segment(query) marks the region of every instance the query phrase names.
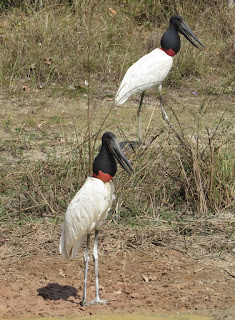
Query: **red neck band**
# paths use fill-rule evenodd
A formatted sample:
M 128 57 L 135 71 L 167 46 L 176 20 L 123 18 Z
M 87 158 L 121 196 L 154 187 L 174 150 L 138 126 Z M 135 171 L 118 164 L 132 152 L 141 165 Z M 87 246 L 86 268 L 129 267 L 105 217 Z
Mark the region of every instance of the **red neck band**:
M 166 50 L 162 48 L 159 49 L 163 50 L 167 55 L 172 56 L 174 56 L 176 54 L 172 49 Z
M 110 175 L 106 173 L 103 173 L 100 169 L 97 176 L 94 172 L 93 175 L 93 177 L 97 178 L 103 181 L 104 182 L 109 182 L 113 177 Z

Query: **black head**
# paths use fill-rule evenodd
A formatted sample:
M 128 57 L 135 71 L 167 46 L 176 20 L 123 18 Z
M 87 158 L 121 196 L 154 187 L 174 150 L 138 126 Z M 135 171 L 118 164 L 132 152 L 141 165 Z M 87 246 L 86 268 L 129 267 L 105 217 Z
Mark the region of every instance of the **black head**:
M 177 15 L 173 15 L 170 20 L 170 25 L 173 25 L 177 30 L 179 32 L 184 35 L 187 40 L 193 45 L 197 48 L 199 49 L 199 48 L 195 42 L 190 38 L 190 36 L 196 41 L 203 47 L 205 46 L 200 42 L 200 41 L 195 35 L 183 19 L 180 15 L 176 14 Z
M 99 172 L 102 172 L 102 174 L 106 174 L 110 176 L 111 178 L 115 175 L 117 168 L 115 158 L 120 164 L 129 174 L 134 171 L 132 167 L 123 153 L 115 135 L 111 132 L 107 132 L 103 134 L 102 139 L 102 144 L 100 152 L 96 158 L 95 159 L 93 165 L 93 172 L 95 176 L 99 177 Z
M 170 19 L 170 25 L 168 29 L 164 34 L 161 39 L 161 47 L 167 54 L 172 55 L 176 54 L 180 49 L 180 40 L 179 33 L 183 34 L 187 40 L 197 48 L 199 49 L 199 47 L 193 41 L 190 37 L 190 36 L 195 40 L 202 46 L 204 47 L 202 43 L 200 41 L 194 34 L 183 19 L 182 17 L 176 14 L 177 15 L 173 15 Z
M 172 24 L 176 26 L 177 27 L 181 22 L 185 22 L 184 21 L 183 19 L 180 15 L 177 14 L 173 15 L 170 19 L 170 25 Z

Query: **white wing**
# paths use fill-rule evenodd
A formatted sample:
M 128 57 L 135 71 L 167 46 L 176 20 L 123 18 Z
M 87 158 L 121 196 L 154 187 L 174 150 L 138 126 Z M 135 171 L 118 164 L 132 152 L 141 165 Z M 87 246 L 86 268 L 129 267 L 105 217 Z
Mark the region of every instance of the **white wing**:
M 144 91 L 149 88 L 153 87 L 155 85 L 161 85 L 162 81 L 165 79 L 171 68 L 173 63 L 173 58 L 165 53 L 163 50 L 158 48 L 145 55 L 141 58 L 128 69 L 121 83 L 115 98 L 115 103 L 117 106 L 123 104 L 129 97 L 133 95 Z
M 65 214 L 65 220 L 62 228 L 62 232 L 60 240 L 60 252 L 64 258 L 75 258 L 77 251 L 81 246 L 88 234 L 92 233 L 95 229 L 99 230 L 107 216 L 109 210 L 110 210 L 112 203 L 114 191 L 114 186 L 112 181 L 105 183 L 99 179 L 91 177 L 88 177 L 81 189 L 79 190 L 70 203 Z

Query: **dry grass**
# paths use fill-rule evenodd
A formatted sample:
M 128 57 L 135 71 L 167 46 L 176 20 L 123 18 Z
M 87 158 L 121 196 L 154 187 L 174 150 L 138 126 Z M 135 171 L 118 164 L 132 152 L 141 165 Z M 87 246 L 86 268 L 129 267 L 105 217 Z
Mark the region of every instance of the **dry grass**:
M 200 129 L 188 133 L 179 123 L 173 127 L 163 126 L 148 135 L 144 146 L 138 150 L 136 154 L 130 151 L 127 155 L 134 167 L 136 173 L 129 178 L 122 170 L 118 171 L 115 181 L 119 202 L 118 214 L 125 221 L 135 223 L 137 217 L 143 219 L 143 221 L 163 215 L 169 209 L 197 212 L 202 215 L 224 209 L 232 209 L 234 202 L 234 143 L 232 139 L 232 129 L 231 125 L 226 126 L 220 118 L 215 128 L 207 126 L 204 132 Z M 11 216 L 16 217 L 20 220 L 32 216 L 51 216 L 57 219 L 63 215 L 70 200 L 83 183 L 89 171 L 88 158 L 88 134 L 84 134 L 79 141 L 72 142 L 64 134 L 62 144 L 58 145 L 58 152 L 51 153 L 51 147 L 46 148 L 44 154 L 48 153 L 48 157 L 34 162 L 33 168 L 30 160 L 23 161 L 24 157 L 20 152 L 21 144 L 24 152 L 23 142 L 21 138 L 12 145 L 12 152 L 16 152 L 13 157 L 22 159 L 18 164 L 18 168 L 12 166 L 2 169 L 1 189 L 5 196 L 2 219 L 6 220 Z M 93 139 L 97 139 L 105 128 L 101 127 L 95 134 Z M 119 138 L 125 140 L 125 136 L 120 133 Z
M 208 257 L 212 257 L 216 258 L 219 256 L 224 257 L 232 253 L 234 246 L 234 239 L 233 235 L 234 227 L 234 218 L 232 214 L 223 212 L 223 214 L 195 219 L 190 215 L 183 221 L 172 221 L 171 226 L 167 220 L 159 219 L 152 219 L 152 224 L 141 227 L 134 228 L 130 226 L 121 224 L 114 215 L 103 227 L 100 236 L 100 248 L 101 252 L 108 252 L 110 256 L 118 254 L 120 248 L 124 252 L 130 250 L 149 250 L 157 251 L 159 247 L 166 247 L 186 254 L 194 259 L 202 259 Z M 12 225 L 12 230 L 2 225 L 0 227 L 1 238 L 0 239 L 1 255 L 3 263 L 7 260 L 17 260 L 24 256 L 36 254 L 38 253 L 48 255 L 58 255 L 58 244 L 61 232 L 61 225 L 54 225 L 48 217 L 43 220 L 26 221 L 21 225 Z M 80 250 L 79 255 L 82 256 L 84 250 Z M 229 225 L 226 220 L 230 220 Z
M 78 87 L 88 78 L 90 72 L 92 76 L 94 92 L 99 91 L 101 82 L 108 86 L 112 82 L 118 83 L 127 67 L 147 51 L 151 46 L 151 38 L 158 47 L 162 34 L 167 26 L 169 16 L 175 12 L 181 13 L 193 30 L 206 46 L 206 50 L 200 52 L 183 41 L 183 50 L 176 58 L 175 66 L 170 75 L 167 83 L 176 85 L 180 80 L 197 76 L 207 73 L 212 74 L 218 74 L 223 70 L 224 75 L 228 76 L 227 66 L 233 62 L 233 29 L 232 24 L 233 11 L 227 9 L 222 2 L 218 3 L 211 1 L 209 7 L 200 2 L 194 1 L 175 1 L 162 4 L 157 1 L 138 1 L 128 1 L 124 2 L 83 0 L 85 1 L 73 1 L 73 6 L 68 6 L 66 2 L 58 1 L 53 5 L 46 4 L 40 11 L 34 11 L 34 6 L 27 6 L 27 2 L 20 8 L 9 9 L 1 13 L 1 63 L 1 81 L 3 86 L 9 86 L 14 91 L 21 85 L 20 79 L 31 86 L 41 87 L 49 84 L 54 81 Z
M 227 9 L 223 2 L 210 1 L 210 7 L 199 1 L 168 1 L 163 4 L 159 1 L 73 1 L 71 6 L 64 1 L 56 1 L 53 6 L 46 2 L 42 8 L 32 6 L 26 1 L 1 12 L 1 55 L 0 78 L 3 92 L 9 92 L 24 105 L 22 87 L 31 89 L 32 94 L 38 89 L 50 90 L 52 95 L 60 95 L 62 91 L 70 95 L 71 100 L 81 98 L 88 89 L 91 108 L 92 141 L 99 139 L 100 133 L 111 125 L 107 121 L 113 107 L 101 116 L 105 119 L 97 126 L 94 115 L 98 108 L 94 106 L 94 98 L 112 97 L 121 78 L 128 66 L 152 47 L 159 44 L 161 36 L 168 24 L 168 17 L 175 12 L 181 14 L 201 41 L 205 44 L 207 50 L 199 51 L 183 41 L 181 53 L 175 58 L 174 67 L 165 84 L 167 89 L 182 86 L 183 91 L 192 82 L 198 81 L 197 89 L 204 95 L 199 112 L 196 116 L 196 126 L 186 128 L 175 115 L 173 128 L 178 133 L 178 139 L 170 127 L 162 127 L 148 133 L 145 147 L 135 156 L 129 155 L 137 173 L 128 180 L 122 172 L 118 173 L 116 181 L 119 198 L 119 209 L 117 213 L 124 220 L 132 224 L 138 215 L 145 222 L 165 214 L 166 210 L 182 208 L 186 211 L 197 212 L 203 215 L 223 209 L 231 209 L 234 205 L 234 172 L 233 133 L 232 124 L 223 117 L 219 118 L 216 124 L 204 123 L 205 109 L 213 108 L 213 103 L 219 97 L 232 96 L 233 29 L 232 24 L 233 11 Z M 45 129 L 39 129 L 35 114 L 20 123 L 9 113 L 2 122 L 7 139 L 2 138 L 1 151 L 10 151 L 12 156 L 19 159 L 17 169 L 15 164 L 1 168 L 1 191 L 4 196 L 1 204 L 2 212 L 0 219 L 6 221 L 13 217 L 21 221 L 32 216 L 52 216 L 55 220 L 64 214 L 68 202 L 81 185 L 89 172 L 88 155 L 89 130 L 83 126 L 80 131 L 74 121 L 74 114 L 70 116 L 73 137 L 70 141 L 66 135 L 65 115 L 61 113 L 51 116 L 50 120 L 57 128 L 53 134 Z M 47 155 L 32 166 L 30 161 L 24 159 L 23 154 L 26 148 L 30 149 L 37 139 L 42 141 L 39 148 Z M 80 124 L 87 123 L 83 108 L 79 106 Z M 58 139 L 65 140 L 60 144 L 60 153 L 52 152 Z M 116 118 L 116 127 L 121 133 L 123 129 Z M 83 84 L 86 79 L 89 83 L 89 89 Z M 42 107 L 36 104 L 38 109 L 31 111 L 35 113 Z
M 123 214 L 127 220 L 140 215 L 146 218 L 151 217 L 156 217 L 168 208 L 173 208 L 178 209 L 183 205 L 182 212 L 189 210 L 196 211 L 202 215 L 220 210 L 224 208 L 232 208 L 234 205 L 234 153 L 231 151 L 234 147 L 232 141 L 227 140 L 227 137 L 222 137 L 223 133 L 218 130 L 218 133 L 213 136 L 213 132 L 208 132 L 208 136 L 201 139 L 198 137 L 196 141 L 191 140 L 182 134 L 178 133 L 179 140 L 175 137 L 175 133 L 170 130 L 160 131 L 158 137 L 141 151 L 138 155 L 135 165 L 136 171 L 136 175 L 126 182 L 121 179 L 120 188 L 122 190 L 124 205 Z

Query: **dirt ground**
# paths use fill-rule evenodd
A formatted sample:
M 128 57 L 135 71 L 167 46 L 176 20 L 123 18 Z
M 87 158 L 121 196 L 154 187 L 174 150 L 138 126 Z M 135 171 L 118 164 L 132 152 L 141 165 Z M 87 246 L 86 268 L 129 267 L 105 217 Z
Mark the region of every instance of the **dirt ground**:
M 107 305 L 98 305 L 82 307 L 80 303 L 82 295 L 83 279 L 83 250 L 81 249 L 76 259 L 67 261 L 59 256 L 58 247 L 61 225 L 55 226 L 52 222 L 45 222 L 31 223 L 18 227 L 11 231 L 1 228 L 0 249 L 0 266 L 1 270 L 0 287 L 0 318 L 24 318 L 54 316 L 76 316 L 96 314 L 131 312 L 176 312 L 211 315 L 216 319 L 232 320 L 235 316 L 235 297 L 234 293 L 235 283 L 235 265 L 229 245 L 224 249 L 222 254 L 218 255 L 218 244 L 223 242 L 223 232 L 214 235 L 202 236 L 197 232 L 187 239 L 175 233 L 168 227 L 158 228 L 153 226 L 145 229 L 131 229 L 117 224 L 107 223 L 100 234 L 99 259 L 100 297 L 109 301 Z M 91 258 L 88 276 L 88 301 L 94 299 L 94 274 L 93 263 Z M 223 224 L 221 220 L 219 230 L 223 230 Z
M 235 277 L 234 244 L 231 237 L 234 226 L 234 215 L 224 216 L 220 213 L 219 217 L 210 221 L 194 220 L 188 228 L 194 230 L 185 236 L 167 225 L 159 227 L 158 223 L 144 228 L 131 229 L 114 222 L 107 222 L 100 233 L 99 260 L 100 297 L 109 301 L 107 305 L 98 305 L 82 307 L 80 303 L 82 295 L 83 281 L 83 250 L 81 249 L 76 259 L 71 261 L 66 261 L 59 255 L 58 248 L 61 229 L 61 222 L 56 225 L 48 218 L 24 223 L 20 227 L 16 222 L 13 226 L 6 223 L 3 216 L 0 221 L 0 318 L 10 319 L 54 316 L 74 316 L 110 313 L 161 312 L 176 312 L 211 315 L 216 319 L 230 320 L 235 319 Z M 19 152 L 25 156 L 44 159 L 47 155 L 44 150 L 48 146 L 47 152 L 56 148 L 55 141 L 60 141 L 59 149 L 66 148 L 67 141 L 74 132 L 76 127 L 82 130 L 86 127 L 86 117 L 85 108 L 77 115 L 78 99 L 68 99 L 64 97 L 37 96 L 37 92 L 30 95 L 26 92 L 25 96 L 13 97 L 1 96 L 0 113 L 3 123 L 1 134 L 3 145 L 0 166 L 17 165 L 17 153 L 12 151 L 9 142 L 13 134 L 18 133 L 14 139 L 19 140 L 25 138 L 30 147 L 25 149 L 26 141 Z M 109 117 L 108 130 L 117 129 L 117 115 L 123 129 L 136 135 L 136 105 L 131 109 L 125 106 L 121 109 L 114 109 Z M 191 109 L 200 108 L 200 100 L 192 96 L 190 88 L 185 104 L 176 105 L 179 116 L 190 105 Z M 112 102 L 100 98 L 100 102 L 95 105 L 96 117 L 102 122 L 109 109 Z M 94 299 L 94 272 L 93 263 L 91 258 L 88 276 L 88 301 Z M 154 106 L 147 108 L 143 118 L 147 124 L 154 110 Z M 152 125 L 156 127 L 162 120 L 156 108 Z M 218 118 L 224 109 L 218 108 L 217 113 L 212 109 L 207 112 L 211 117 Z M 41 147 L 44 131 L 48 132 L 47 143 L 44 149 Z M 224 104 L 217 97 L 213 108 Z M 227 108 L 227 118 L 231 119 L 231 103 Z M 2 203 L 8 203 L 9 199 L 5 196 Z M 63 129 L 64 135 L 57 137 Z M 189 122 L 185 116 L 185 123 Z M 97 128 L 101 125 L 96 122 Z M 62 116 L 63 122 L 59 122 Z

